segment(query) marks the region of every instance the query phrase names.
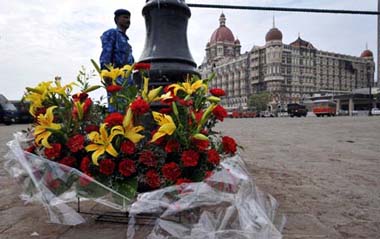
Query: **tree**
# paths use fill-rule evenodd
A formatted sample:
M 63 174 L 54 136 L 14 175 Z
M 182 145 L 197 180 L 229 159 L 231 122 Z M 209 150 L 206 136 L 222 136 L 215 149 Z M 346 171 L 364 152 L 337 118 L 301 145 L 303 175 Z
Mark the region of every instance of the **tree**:
M 267 110 L 267 106 L 270 101 L 270 93 L 266 91 L 263 92 L 251 95 L 249 98 L 248 103 L 248 107 L 256 111 L 263 111 Z

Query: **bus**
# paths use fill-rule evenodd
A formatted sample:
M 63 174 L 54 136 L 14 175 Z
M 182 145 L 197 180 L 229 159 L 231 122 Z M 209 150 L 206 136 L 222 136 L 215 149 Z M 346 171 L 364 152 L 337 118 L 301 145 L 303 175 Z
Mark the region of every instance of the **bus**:
M 330 116 L 335 116 L 336 114 L 336 104 L 335 102 L 331 100 L 324 99 L 322 100 L 317 100 L 313 101 L 313 105 L 312 106 L 313 112 L 317 117 Z

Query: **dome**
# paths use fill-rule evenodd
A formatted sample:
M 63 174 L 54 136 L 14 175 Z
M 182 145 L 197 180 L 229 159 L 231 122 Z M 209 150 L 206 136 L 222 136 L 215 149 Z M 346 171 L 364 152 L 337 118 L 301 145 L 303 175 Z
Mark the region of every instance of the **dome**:
M 234 41 L 235 45 L 240 45 L 240 41 L 241 40 L 237 39 Z
M 281 32 L 280 30 L 276 28 L 271 28 L 273 29 L 270 29 L 268 33 L 267 33 L 265 38 L 266 40 L 266 42 L 271 41 L 277 40 L 282 41 L 282 37 L 283 37 Z
M 302 39 L 300 38 L 302 37 L 297 37 L 299 38 L 295 41 L 289 44 L 293 47 L 302 48 L 300 47 L 307 48 L 315 49 L 313 45 L 309 42 Z
M 362 58 L 369 57 L 373 57 L 373 55 L 372 51 L 371 51 L 367 49 L 366 50 L 362 52 L 360 57 L 364 57 Z
M 226 19 L 224 14 L 222 13 L 219 19 L 220 23 L 220 24 L 219 28 L 215 30 L 211 37 L 210 41 L 210 45 L 211 44 L 221 41 L 222 42 L 229 42 L 234 43 L 235 39 L 233 34 L 231 30 L 225 25 Z

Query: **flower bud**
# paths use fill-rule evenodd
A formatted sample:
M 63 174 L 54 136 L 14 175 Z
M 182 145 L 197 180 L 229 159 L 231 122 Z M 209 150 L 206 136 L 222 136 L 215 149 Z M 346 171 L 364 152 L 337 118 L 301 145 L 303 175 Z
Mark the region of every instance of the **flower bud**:
M 203 134 L 199 133 L 196 134 L 195 133 L 192 137 L 198 140 L 208 140 L 208 137 Z
M 209 98 L 208 96 L 208 101 L 210 101 L 212 103 L 216 103 L 216 104 L 220 102 L 222 100 L 218 97 L 214 96 L 210 96 Z

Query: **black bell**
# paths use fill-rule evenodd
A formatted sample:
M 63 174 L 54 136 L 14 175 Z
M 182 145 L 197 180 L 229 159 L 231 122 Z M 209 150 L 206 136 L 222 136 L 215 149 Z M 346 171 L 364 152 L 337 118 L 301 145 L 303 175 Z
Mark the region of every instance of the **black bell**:
M 149 73 L 151 87 L 164 86 L 173 83 L 184 81 L 189 74 L 194 74 L 199 75 L 196 70 L 196 64 L 192 57 L 188 46 L 187 35 L 187 26 L 191 13 L 189 7 L 186 5 L 184 0 L 148 0 L 142 12 L 146 23 L 146 37 L 144 49 L 139 61 L 141 63 L 150 63 L 151 67 Z M 136 74 L 134 78 L 140 86 L 141 81 Z

